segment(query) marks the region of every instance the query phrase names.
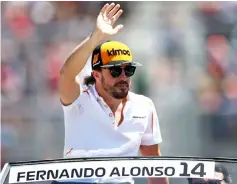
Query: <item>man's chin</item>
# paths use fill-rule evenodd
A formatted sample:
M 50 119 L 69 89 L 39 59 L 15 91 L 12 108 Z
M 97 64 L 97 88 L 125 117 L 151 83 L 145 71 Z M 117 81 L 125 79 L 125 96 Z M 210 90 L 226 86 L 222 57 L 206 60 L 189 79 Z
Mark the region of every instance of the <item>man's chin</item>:
M 112 97 L 116 99 L 121 99 L 125 98 L 128 94 L 127 90 L 126 92 L 115 92 L 111 94 Z

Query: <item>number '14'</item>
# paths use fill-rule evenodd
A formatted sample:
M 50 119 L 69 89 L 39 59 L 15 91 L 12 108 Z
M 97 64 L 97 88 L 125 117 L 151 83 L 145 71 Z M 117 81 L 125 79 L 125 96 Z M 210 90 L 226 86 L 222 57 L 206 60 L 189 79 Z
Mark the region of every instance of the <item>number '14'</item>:
M 206 175 L 206 172 L 204 172 L 204 165 L 203 163 L 199 163 L 191 170 L 191 174 L 196 175 L 200 175 L 198 176 L 202 177 Z M 180 176 L 185 176 L 187 177 L 191 175 L 189 174 L 188 173 L 188 164 L 186 162 L 182 162 L 179 164 L 183 165 L 183 173 L 180 174 Z

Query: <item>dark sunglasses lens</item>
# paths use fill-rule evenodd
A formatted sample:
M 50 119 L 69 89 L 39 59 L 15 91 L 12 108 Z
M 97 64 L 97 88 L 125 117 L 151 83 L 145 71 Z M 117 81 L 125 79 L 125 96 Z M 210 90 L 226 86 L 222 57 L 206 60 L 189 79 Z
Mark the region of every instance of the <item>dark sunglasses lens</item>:
M 109 69 L 112 76 L 113 77 L 115 78 L 120 76 L 122 72 L 122 68 L 118 67 L 113 67 L 109 68 Z
M 127 77 L 130 77 L 134 75 L 136 68 L 137 67 L 131 66 L 126 66 L 124 70 L 125 70 L 125 73 Z

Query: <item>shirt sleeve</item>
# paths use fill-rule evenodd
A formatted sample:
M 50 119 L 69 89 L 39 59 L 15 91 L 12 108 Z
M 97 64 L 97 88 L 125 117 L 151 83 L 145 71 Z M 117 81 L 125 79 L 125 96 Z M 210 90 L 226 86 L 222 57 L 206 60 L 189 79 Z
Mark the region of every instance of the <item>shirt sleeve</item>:
M 80 94 L 74 102 L 69 105 L 63 105 L 61 102 L 61 105 L 64 111 L 66 111 L 70 110 L 74 107 L 76 107 L 85 94 L 84 93 L 88 94 L 89 96 L 89 91 L 88 93 L 89 88 L 86 86 L 81 84 L 77 84 L 80 85 Z
M 155 106 L 154 105 L 152 101 L 150 99 L 149 106 L 149 110 L 148 125 L 144 134 L 142 137 L 141 145 L 151 145 L 158 144 L 162 142 L 162 138 L 160 128 L 159 121 Z
M 75 80 L 76 80 L 78 85 L 80 85 L 80 94 L 76 100 L 71 104 L 66 106 L 61 103 L 63 110 L 67 110 L 72 108 L 73 107 L 78 104 L 81 98 L 84 94 L 82 93 L 87 93 L 88 95 L 88 86 L 84 85 L 84 78 L 91 75 L 92 70 L 91 67 L 91 54 L 90 56 L 86 63 L 84 67 L 76 77 Z

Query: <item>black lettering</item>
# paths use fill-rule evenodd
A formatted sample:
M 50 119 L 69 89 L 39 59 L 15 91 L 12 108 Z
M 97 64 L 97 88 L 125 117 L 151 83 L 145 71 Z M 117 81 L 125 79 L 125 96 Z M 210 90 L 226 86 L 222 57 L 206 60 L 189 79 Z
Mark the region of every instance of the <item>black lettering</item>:
M 79 174 L 77 169 L 72 169 L 71 175 L 71 179 L 72 177 L 73 179 L 75 174 L 77 178 L 78 178 L 82 177 L 82 173 L 83 169 L 80 169 L 80 173 Z
M 119 55 L 123 54 L 123 51 L 120 49 L 116 50 L 115 51 L 115 55 Z
M 125 167 L 122 167 L 122 176 L 128 176 L 130 175 L 125 173 L 126 169 Z
M 165 168 L 165 172 L 164 170 L 166 176 L 173 176 L 175 173 L 175 168 L 173 167 L 169 167 Z M 169 173 L 169 171 L 170 171 L 170 172 Z
M 119 172 L 119 169 L 116 167 L 114 167 L 111 172 L 110 175 L 110 176 L 117 175 L 117 176 L 121 176 Z
M 159 173 L 157 174 L 154 175 L 156 176 L 162 176 L 163 174 L 163 170 L 162 172 L 163 167 L 155 167 L 155 171 Z
M 58 177 L 60 178 L 64 177 L 69 178 L 69 175 L 67 170 L 65 169 L 63 169 L 60 176 Z
M 112 56 L 123 55 L 129 55 L 130 57 L 130 53 L 129 50 L 125 50 L 124 48 L 124 50 L 120 49 L 117 49 L 117 50 L 113 48 L 112 50 L 107 50 L 107 52 L 108 56 Z
M 25 176 L 25 172 L 18 172 L 17 177 L 17 182 L 21 181 L 20 180 L 20 178 L 24 178 Z
M 143 167 L 142 172 L 142 176 L 146 176 L 147 173 L 148 176 L 152 176 L 154 172 L 154 168 L 152 167 L 149 172 L 149 168 L 147 167 Z
M 31 171 L 27 172 L 26 180 L 29 181 L 35 180 L 34 179 L 35 175 L 35 171 Z
M 139 176 L 141 172 L 141 169 L 138 167 L 132 167 L 131 170 L 131 175 L 134 176 Z M 135 171 L 134 172 L 134 170 L 135 170 Z
M 198 163 L 191 171 L 191 173 L 195 175 L 200 175 L 198 176 L 202 177 L 206 175 L 206 172 L 204 172 L 204 164 L 202 163 Z M 199 167 L 200 169 L 200 171 L 196 171 L 198 170 Z
M 40 176 L 40 179 L 45 180 L 44 175 L 46 175 L 46 171 L 42 170 L 38 171 L 37 170 L 36 176 L 36 180 L 40 180 L 39 179 Z
M 85 168 L 84 175 L 84 177 L 92 177 L 94 174 L 94 170 L 91 168 Z M 89 170 L 91 173 L 88 173 Z
M 53 170 L 48 170 L 47 175 L 47 179 L 52 179 L 50 178 L 55 179 L 59 178 L 58 177 L 58 175 L 59 171 L 57 169 L 55 173 Z
M 97 177 L 101 177 L 105 175 L 106 171 L 105 168 L 100 167 L 96 169 L 95 174 Z M 100 174 L 100 172 L 101 172 L 101 173 Z
M 180 176 L 184 176 L 187 177 L 191 175 L 189 174 L 188 174 L 187 170 L 188 172 L 188 164 L 185 162 L 181 162 L 180 165 L 183 165 L 183 171 L 180 175 Z
M 111 51 L 107 50 L 107 52 L 108 56 L 112 56 L 113 54 L 113 50 L 109 50 Z

